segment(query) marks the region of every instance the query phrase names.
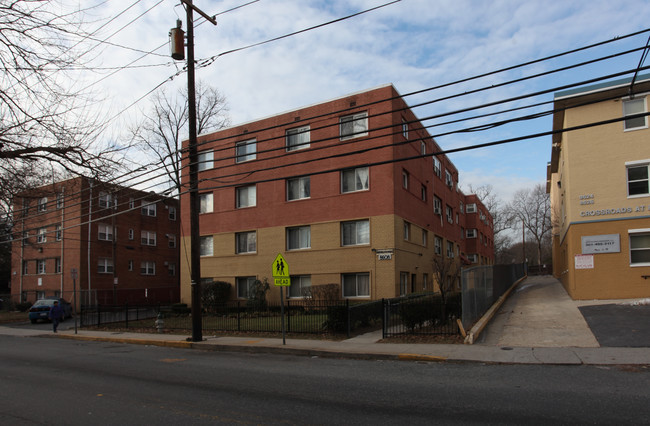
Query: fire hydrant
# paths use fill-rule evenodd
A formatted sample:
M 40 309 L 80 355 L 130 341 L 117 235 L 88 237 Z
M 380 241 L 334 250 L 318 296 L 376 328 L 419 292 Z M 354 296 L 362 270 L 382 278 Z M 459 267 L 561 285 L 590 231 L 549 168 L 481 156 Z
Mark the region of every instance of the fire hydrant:
M 164 324 L 163 315 L 162 313 L 158 313 L 157 318 L 155 322 L 156 330 L 157 328 L 158 333 L 162 333 L 163 332 Z

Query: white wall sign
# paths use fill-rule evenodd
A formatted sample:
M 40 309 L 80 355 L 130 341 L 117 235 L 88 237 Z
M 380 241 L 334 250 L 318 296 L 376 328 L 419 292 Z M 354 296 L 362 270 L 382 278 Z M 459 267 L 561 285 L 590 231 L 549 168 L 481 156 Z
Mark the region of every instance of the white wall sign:
M 620 234 L 606 234 L 608 235 L 581 236 L 582 254 L 614 253 L 620 253 Z
M 575 269 L 593 269 L 594 267 L 594 256 L 590 254 L 578 254 L 576 255 L 575 256 Z

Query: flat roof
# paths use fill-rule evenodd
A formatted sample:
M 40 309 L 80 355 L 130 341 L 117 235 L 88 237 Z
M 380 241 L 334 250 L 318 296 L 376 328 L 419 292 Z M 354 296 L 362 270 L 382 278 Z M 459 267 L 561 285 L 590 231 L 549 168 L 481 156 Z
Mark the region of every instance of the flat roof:
M 570 97 L 608 90 L 613 88 L 622 87 L 628 85 L 632 82 L 632 76 L 627 78 L 619 79 L 582 87 L 562 91 L 554 93 L 554 99 L 557 100 Z M 638 75 L 634 84 L 650 80 L 650 74 L 644 74 L 642 75 Z

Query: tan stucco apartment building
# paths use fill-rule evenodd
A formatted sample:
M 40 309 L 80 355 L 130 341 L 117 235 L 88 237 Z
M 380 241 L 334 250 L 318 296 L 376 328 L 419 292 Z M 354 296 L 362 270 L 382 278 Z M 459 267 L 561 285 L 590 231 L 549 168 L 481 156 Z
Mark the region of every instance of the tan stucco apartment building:
M 560 279 L 568 292 L 575 299 L 650 298 L 650 197 L 649 178 L 650 156 L 650 133 L 647 116 L 639 115 L 648 111 L 648 95 L 650 91 L 650 76 L 637 76 L 632 86 L 632 78 L 556 93 L 553 126 L 554 131 L 551 162 L 549 163 L 547 189 L 551 197 L 554 231 L 553 257 L 554 263 L 554 275 Z
M 456 264 L 492 264 L 494 257 L 492 218 L 476 196 L 468 198 L 458 189 L 458 170 L 445 155 L 432 155 L 442 151 L 391 84 L 199 136 L 199 190 L 200 194 L 201 276 L 204 281 L 218 280 L 232 283 L 232 298 L 246 299 L 253 281 L 267 278 L 273 287 L 272 266 L 279 253 L 288 264 L 291 283 L 287 296 L 301 298 L 313 286 L 334 284 L 340 288 L 340 297 L 354 299 L 379 299 L 435 289 L 434 259 L 449 259 Z M 181 263 L 181 295 L 184 302 L 190 302 L 190 273 L 187 261 Z M 190 223 L 183 214 L 182 226 L 183 240 L 182 253 L 189 252 Z M 189 194 L 181 196 L 182 211 L 189 210 Z M 183 183 L 188 181 L 188 161 L 186 156 L 183 166 Z M 280 299 L 278 288 L 272 288 L 270 299 Z M 444 278 L 458 283 L 455 273 Z

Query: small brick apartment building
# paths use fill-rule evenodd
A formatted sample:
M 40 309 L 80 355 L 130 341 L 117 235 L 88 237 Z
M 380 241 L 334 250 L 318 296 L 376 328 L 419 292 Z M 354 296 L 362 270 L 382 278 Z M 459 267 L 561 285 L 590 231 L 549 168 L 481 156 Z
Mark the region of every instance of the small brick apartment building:
M 215 280 L 230 282 L 233 287 L 231 298 L 247 298 L 253 281 L 268 278 L 271 288 L 270 299 L 279 300 L 279 290 L 273 286 L 272 263 L 280 253 L 289 265 L 291 284 L 287 291 L 288 297 L 302 297 L 311 286 L 335 284 L 341 287 L 341 297 L 355 299 L 378 299 L 437 289 L 433 259 L 450 261 L 459 266 L 492 264 L 494 260 L 492 218 L 476 195 L 465 195 L 458 189 L 458 170 L 445 155 L 434 155 L 440 148 L 391 84 L 204 135 L 198 137 L 201 256 L 201 276 L 203 282 Z M 188 262 L 181 262 L 181 299 L 188 304 L 192 298 Z M 182 180 L 187 185 L 189 177 L 188 158 L 184 157 Z M 189 218 L 184 214 L 181 225 L 183 235 L 190 235 Z M 181 210 L 189 212 L 189 193 L 181 196 Z M 189 236 L 181 240 L 181 250 L 189 249 Z M 445 278 L 458 287 L 456 273 Z
M 12 249 L 11 293 L 15 301 L 32 302 L 45 297 L 58 296 L 72 302 L 75 284 L 78 304 L 106 304 L 176 302 L 179 298 L 179 253 L 178 244 L 180 220 L 177 200 L 131 189 L 102 183 L 96 180 L 79 177 L 20 193 L 14 200 L 14 238 Z M 73 284 L 72 269 L 78 273 Z

